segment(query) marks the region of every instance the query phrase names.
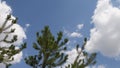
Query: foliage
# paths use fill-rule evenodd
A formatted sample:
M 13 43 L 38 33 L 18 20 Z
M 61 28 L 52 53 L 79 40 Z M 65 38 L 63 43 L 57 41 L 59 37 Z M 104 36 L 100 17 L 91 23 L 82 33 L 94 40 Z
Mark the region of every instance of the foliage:
M 78 54 L 74 62 L 75 63 L 70 64 L 67 66 L 65 67 L 68 68 L 84 68 L 90 65 L 94 65 L 96 62 L 95 57 L 96 59 L 96 53 L 88 54 L 89 53 L 84 50 L 85 48 L 85 46 L 87 42 L 87 38 L 85 38 L 84 41 L 84 43 L 82 47 L 81 46 L 81 50 L 79 50 L 79 45 L 76 46 L 76 50 Z M 85 57 L 83 58 L 79 59 L 81 58 L 79 57 Z
M 11 19 L 11 15 L 8 15 L 2 26 L 0 28 L 0 34 L 4 34 L 6 36 L 4 38 L 0 40 L 0 44 L 1 43 L 3 42 L 8 44 L 8 46 L 6 46 L 0 45 L 0 63 L 2 63 L 6 65 L 6 68 L 7 68 L 12 64 L 8 63 L 14 60 L 14 57 L 13 56 L 17 54 L 23 50 L 25 47 L 26 49 L 26 43 L 22 45 L 19 49 L 16 49 L 15 45 L 12 44 L 16 41 L 17 41 L 17 35 L 14 35 L 13 38 L 14 39 L 8 40 L 9 34 L 10 34 L 14 33 L 15 29 L 11 29 L 11 30 L 7 32 L 6 30 L 10 29 L 13 25 L 17 23 L 17 17 L 14 21 L 14 19 Z M 9 21 L 13 22 L 9 25 L 6 24 L 11 22 L 9 22 Z M 10 44 L 12 45 L 9 45 Z
M 65 45 L 68 41 L 69 40 L 65 38 L 64 41 L 62 38 L 63 34 L 64 33 L 60 32 L 57 34 L 57 38 L 54 37 L 51 32 L 48 26 L 45 26 L 43 30 L 41 32 L 41 36 L 38 31 L 36 34 L 37 38 L 37 42 L 33 43 L 33 48 L 38 51 L 38 55 L 30 56 L 29 56 L 26 58 L 25 59 L 26 64 L 27 64 L 33 67 L 34 68 L 52 68 L 63 64 L 67 59 L 67 56 L 69 55 L 65 55 L 65 54 L 61 52 L 67 49 Z

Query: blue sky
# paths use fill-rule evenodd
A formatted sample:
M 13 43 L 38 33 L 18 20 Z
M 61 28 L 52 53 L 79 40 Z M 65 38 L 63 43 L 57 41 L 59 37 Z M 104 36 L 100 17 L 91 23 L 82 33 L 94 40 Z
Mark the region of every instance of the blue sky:
M 80 24 L 84 24 L 83 28 L 81 30 L 77 31 L 83 35 L 83 36 L 79 38 L 73 38 L 69 37 L 71 41 L 72 40 L 77 40 L 75 44 L 71 44 L 70 47 L 74 47 L 76 43 L 82 44 L 81 40 L 82 41 L 84 37 L 86 37 L 90 38 L 90 29 L 91 29 L 96 25 L 92 24 L 91 25 L 92 17 L 94 14 L 94 10 L 96 9 L 97 1 L 98 0 L 6 0 L 6 3 L 11 7 L 13 11 L 13 15 L 19 18 L 18 23 L 23 27 L 25 27 L 25 24 L 30 24 L 30 27 L 28 27 L 26 32 L 27 38 L 26 43 L 27 41 L 27 50 L 26 48 L 23 52 L 23 58 L 28 55 L 30 55 L 36 53 L 33 49 L 32 46 L 32 44 L 36 39 L 35 33 L 38 31 L 40 31 L 45 25 L 49 25 L 51 30 L 52 31 L 54 35 L 59 31 L 62 30 L 62 31 L 66 30 L 71 33 L 76 31 L 77 29 L 77 25 Z M 97 65 L 104 65 L 105 67 L 106 68 L 119 68 L 120 66 L 119 64 L 120 62 L 119 60 L 115 60 L 115 58 L 111 58 L 103 55 L 102 54 L 99 50 L 98 52 L 97 61 Z M 24 60 L 23 60 L 19 63 L 15 64 L 10 67 L 13 68 L 32 68 L 24 63 Z M 69 36 L 64 35 L 67 37 Z

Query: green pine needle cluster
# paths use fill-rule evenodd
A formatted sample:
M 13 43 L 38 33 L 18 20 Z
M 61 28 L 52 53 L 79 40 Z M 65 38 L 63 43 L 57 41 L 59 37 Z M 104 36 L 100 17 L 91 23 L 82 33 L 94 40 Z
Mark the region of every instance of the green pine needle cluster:
M 38 51 L 38 55 L 30 56 L 27 57 L 29 58 L 25 58 L 25 61 L 26 63 L 34 68 L 51 68 L 62 65 L 62 64 L 66 62 L 68 55 L 66 55 L 63 53 L 61 52 L 67 50 L 67 47 L 65 45 L 68 41 L 68 39 L 64 38 L 66 39 L 62 39 L 63 35 L 62 31 L 61 33 L 60 31 L 57 35 L 57 38 L 54 37 L 51 32 L 48 26 L 44 26 L 46 27 L 41 31 L 41 34 L 39 34 L 39 32 L 36 33 L 37 39 L 36 41 L 38 42 L 33 43 L 33 48 Z

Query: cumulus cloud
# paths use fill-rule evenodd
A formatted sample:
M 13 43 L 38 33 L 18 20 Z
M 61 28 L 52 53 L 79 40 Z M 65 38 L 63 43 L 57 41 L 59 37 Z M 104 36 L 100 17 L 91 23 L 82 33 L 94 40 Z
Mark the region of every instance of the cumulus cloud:
M 21 52 L 13 56 L 15 61 L 9 62 L 12 64 L 19 63 L 21 61 L 23 53 Z
M 120 55 L 120 30 L 119 31 L 120 27 L 120 9 L 116 7 L 113 6 L 110 0 L 98 0 L 98 2 L 96 8 L 94 12 L 94 15 L 92 17 L 92 21 L 94 25 L 94 28 L 91 29 L 90 38 L 86 46 L 86 50 L 89 52 L 99 52 L 105 56 L 112 57 L 119 57 Z
M 5 32 L 12 30 L 10 29 L 15 29 L 15 32 L 10 34 L 9 35 L 7 39 L 7 40 L 11 40 L 15 34 L 16 35 L 18 36 L 17 39 L 18 39 L 15 43 L 14 41 L 14 46 L 15 44 L 18 48 L 19 46 L 17 45 L 19 45 L 24 42 L 22 41 L 27 38 L 26 37 L 26 36 L 23 28 L 18 24 L 14 24 L 12 27 L 4 31 L 7 31 Z M 2 1 L 0 0 L 0 28 L 1 26 L 4 22 L 7 16 L 7 15 L 12 14 L 12 11 L 11 7 L 7 5 L 5 1 Z M 16 59 L 12 62 L 10 63 L 16 63 L 20 62 L 20 61 L 22 57 L 22 52 L 20 52 L 20 53 L 14 56 L 14 59 Z M 9 46 L 12 44 L 3 43 L 5 42 L 0 42 L 0 46 Z M 4 33 L 1 33 L 0 36 L 0 40 L 4 38 L 5 37 Z M 11 21 L 8 21 L 5 27 L 6 27 L 11 24 Z M 12 19 L 14 19 L 16 18 L 12 15 Z M 1 63 L 0 65 L 2 65 Z

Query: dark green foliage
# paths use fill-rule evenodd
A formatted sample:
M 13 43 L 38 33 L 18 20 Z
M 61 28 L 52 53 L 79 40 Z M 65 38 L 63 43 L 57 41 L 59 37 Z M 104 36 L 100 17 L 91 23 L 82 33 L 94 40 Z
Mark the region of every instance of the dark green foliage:
M 96 59 L 96 53 L 89 54 L 84 50 L 85 48 L 85 46 L 87 42 L 87 38 L 85 38 L 84 41 L 83 47 L 82 45 L 80 52 L 79 49 L 79 45 L 76 46 L 76 50 L 78 54 L 73 64 L 69 64 L 69 65 L 65 67 L 67 68 L 85 68 L 85 67 L 90 65 L 94 65 L 96 62 L 95 57 Z M 84 56 L 84 59 L 78 59 L 83 56 Z
M 51 32 L 48 26 L 44 26 L 46 27 L 41 31 L 41 34 L 39 34 L 39 32 L 36 33 L 37 39 L 36 41 L 38 42 L 33 43 L 33 48 L 38 51 L 38 54 L 33 56 L 30 56 L 26 58 L 25 59 L 26 64 L 27 64 L 33 67 L 34 68 L 52 68 L 63 64 L 67 59 L 67 56 L 69 55 L 65 55 L 65 54 L 61 52 L 67 49 L 65 46 L 65 45 L 68 41 L 68 39 L 64 39 L 62 42 L 62 38 L 63 34 L 64 33 L 60 32 L 57 34 L 57 38 L 54 37 Z
M 23 50 L 25 47 L 26 49 L 26 43 L 22 45 L 19 49 L 15 49 L 15 45 L 13 45 L 14 42 L 17 41 L 17 35 L 14 35 L 12 39 L 11 40 L 7 40 L 9 35 L 9 34 L 14 33 L 15 29 L 11 29 L 12 30 L 7 32 L 4 30 L 10 29 L 10 27 L 12 27 L 13 24 L 16 24 L 17 20 L 18 19 L 13 20 L 15 19 L 11 19 L 11 15 L 8 15 L 5 21 L 1 27 L 0 28 L 0 35 L 1 33 L 5 34 L 5 35 L 4 39 L 0 40 L 0 42 L 2 42 L 7 43 L 12 45 L 9 45 L 5 47 L 1 47 L 3 45 L 0 45 L 0 59 L 0 63 L 4 63 L 6 66 L 6 68 L 7 68 L 12 65 L 8 63 L 14 60 L 13 56 L 17 54 Z M 7 26 L 5 25 L 9 22 L 7 21 L 11 21 L 13 22 L 9 25 Z

